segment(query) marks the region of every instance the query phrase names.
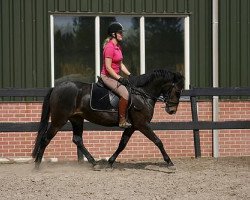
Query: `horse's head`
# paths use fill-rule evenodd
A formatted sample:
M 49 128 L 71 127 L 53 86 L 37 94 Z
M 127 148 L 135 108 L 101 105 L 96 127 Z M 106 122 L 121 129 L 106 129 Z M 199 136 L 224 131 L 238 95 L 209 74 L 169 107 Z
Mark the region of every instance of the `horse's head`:
M 174 114 L 177 112 L 178 104 L 179 106 L 179 101 L 181 94 L 181 93 L 184 88 L 184 77 L 179 73 L 175 73 L 174 76 L 174 78 L 172 82 L 164 84 L 162 87 L 162 94 L 166 105 L 165 109 L 168 114 Z
M 167 113 L 171 114 L 175 114 L 177 110 L 181 93 L 184 87 L 184 77 L 179 73 L 174 73 L 170 71 L 162 69 L 158 69 L 160 70 L 154 70 L 152 73 L 148 74 L 144 74 L 137 77 L 130 77 L 130 81 L 134 86 L 138 87 L 142 87 L 146 92 L 147 96 L 151 97 L 151 99 L 157 99 L 161 95 L 163 96 L 166 107 L 165 109 Z

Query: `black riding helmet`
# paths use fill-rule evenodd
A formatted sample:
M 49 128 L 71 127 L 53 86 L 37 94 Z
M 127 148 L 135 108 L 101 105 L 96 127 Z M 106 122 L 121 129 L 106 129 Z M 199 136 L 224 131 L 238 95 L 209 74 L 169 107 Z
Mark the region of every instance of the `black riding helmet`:
M 118 22 L 113 22 L 109 25 L 108 30 L 108 35 L 112 37 L 113 37 L 112 33 L 123 32 L 124 30 L 122 25 Z

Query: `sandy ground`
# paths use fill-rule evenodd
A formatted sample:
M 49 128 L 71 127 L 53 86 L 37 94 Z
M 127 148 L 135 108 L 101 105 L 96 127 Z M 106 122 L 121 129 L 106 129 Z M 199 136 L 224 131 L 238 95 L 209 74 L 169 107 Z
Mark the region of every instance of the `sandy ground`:
M 115 199 L 120 200 L 124 199 L 129 200 L 161 200 L 166 199 L 211 200 L 215 199 L 226 200 L 237 199 L 250 200 L 250 157 L 244 157 L 242 158 L 225 158 L 215 159 L 211 158 L 191 159 L 173 159 L 177 169 L 174 173 L 166 168 L 163 162 L 144 162 L 116 163 L 113 170 L 108 170 L 105 168 L 106 164 L 104 161 L 100 161 L 101 170 L 95 172 L 90 165 L 86 162 L 79 164 L 76 162 L 42 163 L 40 171 L 34 170 L 34 163 L 16 164 L 0 164 L 0 199 L 41 199 L 60 200 L 65 199 L 98 200 Z

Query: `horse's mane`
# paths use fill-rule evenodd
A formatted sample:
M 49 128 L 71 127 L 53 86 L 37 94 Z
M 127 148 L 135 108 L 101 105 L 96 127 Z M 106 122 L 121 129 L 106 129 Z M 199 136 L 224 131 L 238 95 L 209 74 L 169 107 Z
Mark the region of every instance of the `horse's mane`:
M 157 78 L 163 78 L 167 81 L 171 81 L 176 82 L 181 79 L 184 78 L 181 74 L 172 72 L 168 70 L 163 69 L 159 69 L 157 70 L 152 71 L 154 72 L 144 74 L 142 75 L 137 76 L 133 76 L 129 79 L 132 84 L 137 87 L 145 86 L 146 85 Z

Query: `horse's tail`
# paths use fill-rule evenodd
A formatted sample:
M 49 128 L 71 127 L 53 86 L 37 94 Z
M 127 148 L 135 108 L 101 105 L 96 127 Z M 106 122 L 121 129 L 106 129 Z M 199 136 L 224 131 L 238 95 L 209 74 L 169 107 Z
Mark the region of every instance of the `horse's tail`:
M 40 122 L 37 136 L 35 141 L 35 145 L 32 153 L 32 157 L 35 158 L 38 152 L 40 144 L 40 142 L 44 133 L 47 131 L 48 123 L 50 115 L 50 107 L 49 102 L 50 98 L 53 88 L 51 88 L 48 92 L 44 99 L 42 108 L 42 112 Z

